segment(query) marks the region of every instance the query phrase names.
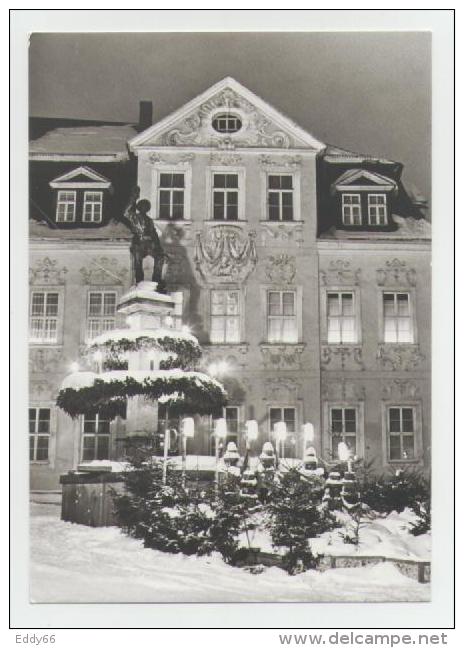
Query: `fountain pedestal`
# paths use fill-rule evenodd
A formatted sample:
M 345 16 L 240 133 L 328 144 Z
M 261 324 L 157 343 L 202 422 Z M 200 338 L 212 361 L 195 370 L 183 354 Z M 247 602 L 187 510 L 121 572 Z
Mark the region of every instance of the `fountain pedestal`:
M 118 312 L 126 315 L 126 321 L 133 332 L 154 331 L 161 328 L 168 328 L 166 321 L 175 305 L 170 297 L 156 291 L 157 283 L 150 281 L 142 281 L 123 295 L 117 307 Z M 126 428 L 126 437 L 141 437 L 151 435 L 158 429 L 158 406 L 156 401 L 147 400 L 142 396 L 136 396 L 128 399 L 127 405 Z M 163 354 L 159 351 L 138 350 L 128 353 L 128 371 L 158 371 Z

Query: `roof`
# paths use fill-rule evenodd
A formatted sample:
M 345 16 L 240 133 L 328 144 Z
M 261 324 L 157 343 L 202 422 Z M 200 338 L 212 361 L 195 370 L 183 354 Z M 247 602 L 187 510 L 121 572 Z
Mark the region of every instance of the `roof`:
M 29 235 L 30 239 L 41 240 L 61 240 L 65 241 L 72 240 L 131 240 L 133 235 L 129 228 L 121 222 L 113 221 L 100 227 L 63 229 L 61 228 L 53 228 L 44 221 L 37 221 L 31 218 L 29 221 Z
M 398 225 L 398 229 L 394 231 L 380 231 L 377 229 L 374 231 L 353 231 L 346 229 L 337 229 L 333 227 L 321 234 L 317 239 L 322 240 L 391 240 L 406 240 L 427 241 L 431 240 L 431 225 L 426 219 L 416 219 L 411 217 L 405 218 L 398 215 L 393 215 L 394 222 Z
M 373 162 L 379 162 L 385 164 L 399 165 L 398 162 L 372 155 L 352 151 L 331 145 L 327 145 L 324 153 L 324 157 L 327 161 L 332 162 L 340 161 L 345 162 L 351 161 L 352 162 L 359 162 L 359 163 L 368 161 Z
M 41 159 L 45 157 L 57 155 L 61 157 L 72 156 L 91 157 L 95 156 L 110 157 L 116 160 L 129 159 L 127 142 L 135 136 L 137 132 L 134 126 L 126 124 L 124 125 L 108 125 L 96 126 L 64 127 L 57 128 L 30 142 L 29 149 L 31 159 Z

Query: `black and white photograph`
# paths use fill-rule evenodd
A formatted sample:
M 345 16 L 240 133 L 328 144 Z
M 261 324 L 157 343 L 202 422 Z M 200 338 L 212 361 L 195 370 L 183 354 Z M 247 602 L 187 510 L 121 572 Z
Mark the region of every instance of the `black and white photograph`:
M 432 601 L 434 508 L 431 504 L 434 445 L 432 434 L 432 39 L 430 31 L 387 31 L 201 32 L 112 31 L 31 32 L 28 42 L 28 275 L 29 600 L 31 604 L 288 603 L 426 604 Z

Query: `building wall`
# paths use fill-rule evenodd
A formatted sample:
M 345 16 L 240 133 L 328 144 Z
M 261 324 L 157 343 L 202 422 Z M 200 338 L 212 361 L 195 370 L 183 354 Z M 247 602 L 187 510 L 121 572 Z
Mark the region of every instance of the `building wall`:
M 120 242 L 112 241 L 95 242 L 85 241 L 30 241 L 30 292 L 50 291 L 59 293 L 58 330 L 58 342 L 51 344 L 31 344 L 29 354 L 30 407 L 51 408 L 50 442 L 48 460 L 30 462 L 30 489 L 35 490 L 59 489 L 59 475 L 75 467 L 80 460 L 81 444 L 81 422 L 72 420 L 55 406 L 56 399 L 62 380 L 71 370 L 71 364 L 78 361 L 83 368 L 83 354 L 86 338 L 87 300 L 89 291 L 115 291 L 119 297 L 132 284 L 132 264 L 129 247 L 130 241 Z M 115 433 L 121 425 L 117 420 L 113 425 Z

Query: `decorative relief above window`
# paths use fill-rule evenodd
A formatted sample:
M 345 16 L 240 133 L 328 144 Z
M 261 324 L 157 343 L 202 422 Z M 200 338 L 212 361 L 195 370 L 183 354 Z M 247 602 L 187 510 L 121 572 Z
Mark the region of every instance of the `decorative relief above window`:
M 125 281 L 128 274 L 128 269 L 124 267 L 120 267 L 117 260 L 107 257 L 93 257 L 90 262 L 89 265 L 81 268 L 80 272 L 83 278 L 83 282 L 88 285 L 110 285 L 123 284 Z
M 43 259 L 36 261 L 35 265 L 29 269 L 29 280 L 30 284 L 45 285 L 61 285 L 65 283 L 65 276 L 67 272 L 67 268 L 58 266 L 58 262 L 47 257 Z
M 264 386 L 265 400 L 277 402 L 293 402 L 301 399 L 301 383 L 297 380 L 293 378 L 279 377 L 274 378 L 269 378 L 264 381 Z
M 416 286 L 416 270 L 408 266 L 405 261 L 401 261 L 397 258 L 394 259 L 386 262 L 385 267 L 377 269 L 376 273 L 377 277 L 377 284 L 380 286 Z
M 353 269 L 349 261 L 339 259 L 330 261 L 328 268 L 319 271 L 319 276 L 321 285 L 332 286 L 347 285 L 352 286 L 359 285 L 361 269 Z
M 257 260 L 257 255 L 255 241 L 255 232 L 251 231 L 246 234 L 239 226 L 227 225 L 220 225 L 196 233 L 196 242 L 194 259 L 197 270 L 204 280 L 213 282 L 219 279 L 223 282 L 243 282 L 255 268 Z
M 321 396 L 324 400 L 339 401 L 361 401 L 365 399 L 366 395 L 366 390 L 364 385 L 357 382 L 350 382 L 343 378 L 335 381 L 322 384 L 321 389 Z
M 387 383 L 382 386 L 382 399 L 386 400 L 403 399 L 416 399 L 420 394 L 420 388 L 418 384 L 408 379 L 396 379 Z
M 426 357 L 420 351 L 419 345 L 410 344 L 406 345 L 401 344 L 397 345 L 393 344 L 380 344 L 378 347 L 377 358 L 380 365 L 383 369 L 395 371 L 409 371 L 420 367 Z
M 191 163 L 195 157 L 193 153 L 186 153 L 181 155 L 173 156 L 163 156 L 158 153 L 151 153 L 148 158 L 149 163 L 153 165 L 169 165 L 167 166 L 187 165 Z
M 282 243 L 294 245 L 300 247 L 304 244 L 303 226 L 297 222 L 275 222 L 269 221 L 260 225 L 260 233 L 261 245 L 270 245 L 274 244 L 279 245 Z
M 359 369 L 364 370 L 365 368 L 364 362 L 362 356 L 362 347 L 353 346 L 321 346 L 321 369 L 324 370 L 330 366 L 330 370 L 344 370 Z
M 210 156 L 210 161 L 211 165 L 222 166 L 236 166 L 242 164 L 242 157 L 238 154 L 233 154 L 225 152 L 223 153 L 215 153 Z
M 261 344 L 260 347 L 263 362 L 266 369 L 301 369 L 302 365 L 302 355 L 306 344 Z
M 62 348 L 31 348 L 29 352 L 29 371 L 32 373 L 54 373 L 62 363 Z
M 271 255 L 267 257 L 264 269 L 266 277 L 270 282 L 290 284 L 294 281 L 296 274 L 296 260 L 294 256 L 291 256 L 285 253 L 275 255 Z
M 267 167 L 271 167 L 275 166 L 282 167 L 288 167 L 293 168 L 300 167 L 302 163 L 302 157 L 298 155 L 292 156 L 288 155 L 280 156 L 273 156 L 265 154 L 258 157 L 259 161 L 262 166 Z

